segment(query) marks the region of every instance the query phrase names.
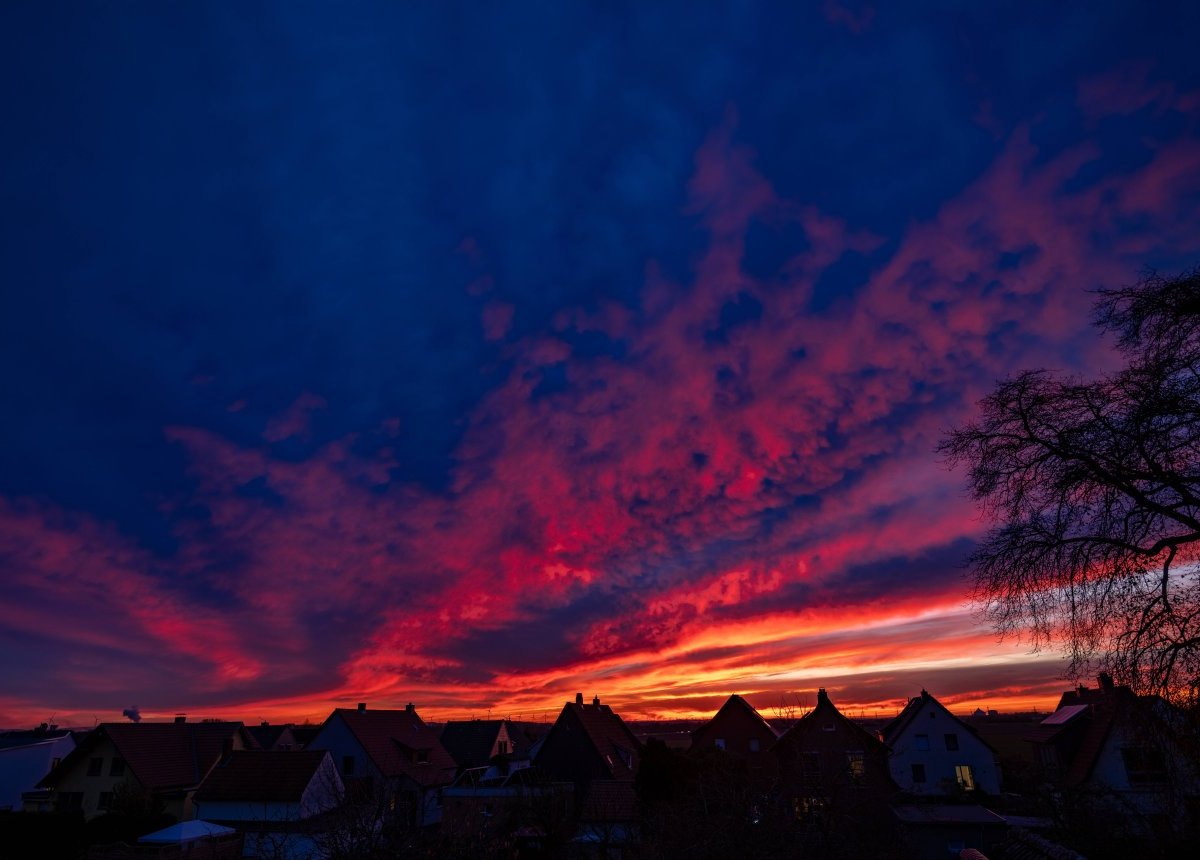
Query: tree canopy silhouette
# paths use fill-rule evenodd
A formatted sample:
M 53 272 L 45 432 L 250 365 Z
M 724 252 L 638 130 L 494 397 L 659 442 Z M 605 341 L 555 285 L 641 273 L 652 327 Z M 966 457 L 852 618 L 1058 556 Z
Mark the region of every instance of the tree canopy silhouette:
M 1090 381 L 1033 369 L 1001 382 L 982 403 L 979 419 L 949 433 L 938 447 L 949 463 L 968 467 L 970 491 L 994 525 L 971 558 L 975 581 L 974 598 L 1001 633 L 1029 633 L 1037 647 L 1061 643 L 1070 657 L 1073 676 L 1104 667 L 1140 691 L 1196 701 L 1200 670 L 1200 295 L 1200 268 L 1169 279 L 1151 273 L 1131 287 L 1098 291 L 1095 322 L 1101 330 L 1115 334 L 1125 366 L 1109 376 Z

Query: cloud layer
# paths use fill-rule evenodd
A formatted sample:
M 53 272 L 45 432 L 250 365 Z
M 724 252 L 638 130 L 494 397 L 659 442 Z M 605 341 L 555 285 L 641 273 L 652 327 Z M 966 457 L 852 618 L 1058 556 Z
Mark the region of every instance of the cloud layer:
M 1178 267 L 1200 255 L 1200 158 L 1195 70 L 1172 71 L 1110 46 L 1118 22 L 1094 20 L 1067 67 L 979 72 L 929 30 L 912 31 L 877 10 L 828 3 L 819 22 L 845 50 L 842 62 L 812 43 L 820 74 L 787 65 L 767 39 L 762 70 L 734 70 L 772 22 L 737 21 L 726 34 L 692 33 L 687 51 L 713 47 L 693 79 L 679 77 L 681 57 L 645 51 L 665 22 L 641 17 L 631 33 L 571 20 L 538 20 L 539 30 L 580 35 L 580 51 L 503 57 L 459 27 L 448 45 L 465 64 L 444 76 L 423 68 L 419 39 L 395 57 L 363 22 L 339 22 L 317 39 L 297 36 L 294 19 L 263 19 L 255 36 L 218 16 L 203 19 L 191 51 L 218 44 L 229 56 L 207 57 L 219 81 L 198 82 L 165 60 L 224 150 L 175 149 L 134 170 L 136 126 L 91 138 L 97 151 L 67 154 L 39 196 L 33 179 L 13 191 L 30 206 L 7 282 L 25 284 L 10 321 L 0 517 L 2 723 L 103 712 L 110 719 L 135 701 L 146 718 L 182 710 L 245 717 L 321 718 L 332 704 L 417 702 L 428 715 L 545 714 L 578 690 L 597 692 L 635 716 L 706 713 L 735 691 L 765 708 L 825 685 L 850 707 L 887 710 L 923 686 L 957 706 L 1043 707 L 1057 696 L 1059 663 L 996 639 L 970 615 L 961 563 L 983 524 L 932 449 L 1000 376 L 1034 365 L 1091 374 L 1114 359 L 1089 326 L 1089 288 L 1131 282 L 1143 266 Z M 856 81 L 892 64 L 899 89 L 932 88 L 881 138 L 890 100 Z M 165 200 L 155 175 L 200 194 L 148 233 Z M 43 82 L 46 104 L 89 88 L 76 68 Z M 649 79 L 614 70 L 616 47 L 661 63 Z M 96 196 L 70 207 L 94 164 L 106 164 L 128 189 L 87 179 Z M 54 258 L 63 303 L 47 300 L 41 262 Z M 864 100 L 844 107 L 814 89 L 823 79 Z M 784 160 L 780 146 L 806 129 L 823 137 Z M 304 105 L 291 105 L 278 75 L 300 82 Z M 904 132 L 926 136 L 929 152 L 908 152 Z M 70 121 L 95 130 L 99 121 L 81 106 Z M 198 187 L 179 173 L 188 158 L 205 179 Z M 1056 81 L 1035 104 L 1028 81 Z M 502 86 L 474 74 L 495 61 Z M 259 56 L 290 56 L 290 68 L 262 65 Z M 30 113 L 30 142 L 51 123 Z M 560 85 L 533 72 L 571 68 Z M 162 116 L 148 130 L 173 136 Z

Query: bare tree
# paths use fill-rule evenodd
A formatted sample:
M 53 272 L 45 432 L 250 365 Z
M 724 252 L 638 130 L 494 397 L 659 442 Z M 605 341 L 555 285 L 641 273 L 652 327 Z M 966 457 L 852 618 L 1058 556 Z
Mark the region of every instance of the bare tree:
M 1117 335 L 1124 368 L 1092 382 L 1035 369 L 1001 382 L 982 403 L 979 420 L 951 432 L 938 447 L 950 464 L 968 466 L 971 493 L 995 525 L 972 556 L 976 600 L 1001 633 L 1028 633 L 1037 647 L 1061 643 L 1071 658 L 1071 674 L 1078 676 L 1103 666 L 1139 691 L 1195 702 L 1200 673 L 1200 304 L 1200 268 L 1171 279 L 1150 274 L 1131 287 L 1098 291 L 1096 326 Z

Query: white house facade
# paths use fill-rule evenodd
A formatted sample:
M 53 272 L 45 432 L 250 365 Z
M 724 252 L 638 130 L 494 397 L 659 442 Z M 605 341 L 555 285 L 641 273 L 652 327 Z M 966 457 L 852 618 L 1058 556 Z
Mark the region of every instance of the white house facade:
M 880 730 L 881 739 L 890 747 L 889 767 L 893 778 L 902 790 L 916 795 L 943 796 L 975 791 L 999 795 L 1001 781 L 998 763 L 991 747 L 926 691 L 922 690 L 920 695 L 913 698 L 899 715 Z

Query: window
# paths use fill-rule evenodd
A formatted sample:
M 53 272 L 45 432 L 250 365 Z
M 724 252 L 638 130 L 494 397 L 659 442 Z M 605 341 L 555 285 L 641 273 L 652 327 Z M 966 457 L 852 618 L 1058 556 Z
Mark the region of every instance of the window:
M 814 784 L 819 782 L 821 773 L 819 753 L 813 752 L 805 752 L 800 755 L 801 775 L 802 781 L 806 784 Z
M 111 760 L 109 774 L 115 777 L 124 776 L 126 768 L 126 764 L 123 758 L 119 757 L 115 757 Z
M 63 792 L 58 794 L 56 803 L 59 811 L 76 811 L 82 809 L 83 792 Z
M 507 755 L 508 751 L 508 741 L 498 741 L 498 755 Z
M 355 756 L 343 756 L 342 761 L 342 774 L 347 776 L 355 774 Z
M 416 763 L 428 763 L 429 759 L 429 750 L 416 750 Z
M 109 791 L 103 791 L 99 793 L 98 803 L 97 805 L 99 810 L 106 811 L 110 808 L 113 796 L 113 792 Z
M 915 749 L 919 751 L 928 751 L 930 748 L 929 736 L 926 734 L 917 734 L 915 737 Z
M 835 727 L 833 723 L 825 723 L 822 727 L 823 731 L 827 732 L 831 732 L 835 731 Z
M 926 773 L 924 764 L 919 764 L 913 763 L 911 767 L 912 780 L 914 784 L 921 784 L 926 782 Z
M 726 742 L 724 738 L 716 738 L 714 742 L 715 747 L 720 750 L 726 750 Z
M 966 791 L 970 791 L 976 788 L 971 767 L 968 765 L 957 765 L 955 768 L 955 774 L 959 787 Z
M 1130 786 L 1136 786 L 1166 783 L 1168 779 L 1166 764 L 1160 750 L 1145 746 L 1122 747 L 1121 754 Z
M 51 765 L 51 770 L 55 769 L 61 764 L 62 758 L 60 757 L 53 757 Z
M 103 759 L 98 757 L 89 759 L 88 763 L 87 776 L 92 777 L 102 775 L 103 767 Z
M 760 745 L 760 741 L 757 739 L 749 739 L 749 752 L 759 752 L 761 748 Z
M 952 733 L 948 733 L 944 735 L 946 750 L 949 751 L 957 751 L 959 748 L 957 734 Z
M 855 784 L 861 784 L 865 775 L 865 755 L 863 751 L 846 751 L 847 767 L 850 779 Z

